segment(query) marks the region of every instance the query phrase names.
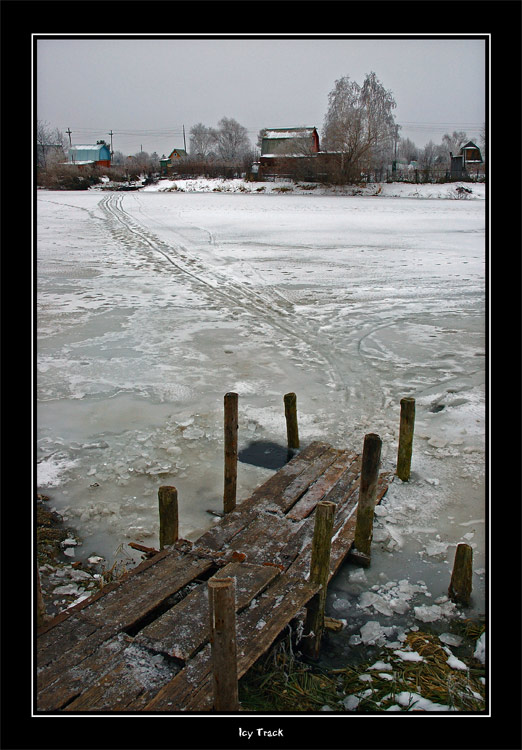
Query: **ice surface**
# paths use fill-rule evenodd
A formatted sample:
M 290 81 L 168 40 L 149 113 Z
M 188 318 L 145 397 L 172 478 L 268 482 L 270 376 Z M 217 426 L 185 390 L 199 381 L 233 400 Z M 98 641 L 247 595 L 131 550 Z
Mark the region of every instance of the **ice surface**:
M 284 444 L 286 437 L 282 396 L 291 390 L 297 393 L 301 442 L 323 439 L 338 447 L 361 450 L 365 433 L 377 432 L 383 440 L 382 469 L 395 467 L 401 397 L 416 398 L 416 429 L 410 482 L 393 481 L 375 519 L 371 567 L 365 571 L 366 581 L 347 578 L 353 567 L 345 566 L 332 586 L 350 623 L 360 591 L 378 585 L 372 605 L 358 614 L 413 623 L 414 606 L 426 607 L 425 594 L 438 597 L 447 591 L 456 544 L 472 532 L 475 571 L 485 569 L 485 215 L 484 186 L 474 185 L 471 200 L 452 200 L 455 185 L 383 185 L 380 195 L 321 194 L 317 190 L 287 195 L 273 193 L 276 184 L 250 185 L 253 194 L 240 193 L 241 184 L 227 180 L 216 193 L 209 184 L 195 180 L 191 187 L 202 192 L 161 192 L 169 182 L 133 193 L 37 191 L 37 279 L 37 484 L 85 540 L 75 556 L 103 555 L 109 568 L 120 545 L 133 541 L 158 545 L 157 490 L 161 484 L 177 486 L 180 506 L 180 535 L 194 539 L 216 521 L 206 510 L 221 510 L 223 485 L 223 394 L 234 389 L 239 393 L 239 449 L 256 440 Z M 245 499 L 273 471 L 240 462 L 237 500 Z M 471 610 L 484 611 L 484 579 L 476 575 Z M 331 637 L 349 639 L 355 633 L 349 629 Z M 412 589 L 420 578 L 426 589 Z

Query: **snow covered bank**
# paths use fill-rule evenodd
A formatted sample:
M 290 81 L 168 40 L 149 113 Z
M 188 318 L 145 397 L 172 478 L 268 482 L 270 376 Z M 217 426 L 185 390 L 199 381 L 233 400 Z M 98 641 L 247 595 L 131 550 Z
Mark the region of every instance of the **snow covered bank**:
M 486 200 L 486 185 L 482 183 L 454 182 L 439 184 L 413 184 L 400 182 L 390 183 L 371 183 L 359 186 L 323 186 L 319 184 L 302 182 L 296 183 L 290 180 L 279 180 L 259 182 L 246 181 L 242 179 L 215 179 L 198 178 L 194 179 L 160 179 L 157 183 L 142 188 L 140 192 L 170 192 L 174 191 L 203 193 L 216 192 L 254 194 L 276 194 L 287 193 L 297 195 L 329 195 L 394 197 L 424 199 L 479 200 Z

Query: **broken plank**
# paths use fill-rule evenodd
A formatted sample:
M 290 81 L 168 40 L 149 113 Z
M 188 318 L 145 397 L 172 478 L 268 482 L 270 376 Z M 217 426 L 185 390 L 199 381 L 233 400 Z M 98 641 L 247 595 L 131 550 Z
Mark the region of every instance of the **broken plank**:
M 284 627 L 291 621 L 296 614 L 318 591 L 319 585 L 282 575 L 257 601 L 257 606 L 246 610 L 237 617 L 237 626 L 238 680 L 242 677 L 254 662 L 268 650 Z M 153 699 L 143 708 L 147 711 L 207 711 L 212 709 L 211 648 L 208 644 L 173 680 L 163 687 Z
M 130 643 L 118 656 L 116 661 L 113 660 L 112 668 L 104 673 L 98 680 L 65 706 L 64 710 L 68 712 L 89 711 L 124 711 L 131 702 L 138 702 L 147 703 L 158 691 L 165 684 L 171 680 L 180 667 L 166 660 L 160 655 L 154 655 L 134 643 Z
M 341 476 L 346 470 L 350 455 L 347 451 L 342 451 L 338 457 L 314 483 L 309 488 L 305 493 L 290 510 L 287 514 L 287 518 L 295 520 L 300 520 L 308 516 L 315 508 L 318 502 L 322 500 Z
M 179 603 L 137 634 L 135 642 L 152 650 L 186 661 L 203 645 L 209 640 L 211 634 L 208 614 L 209 610 L 207 584 L 202 583 Z M 234 577 L 236 581 L 236 611 L 241 611 L 279 575 L 279 570 L 275 568 L 245 563 L 230 563 L 212 577 Z
M 93 623 L 113 623 L 120 631 L 135 627 L 141 620 L 153 615 L 154 611 L 166 602 L 166 600 L 196 578 L 206 573 L 214 567 L 213 560 L 194 557 L 190 554 L 183 557 L 173 555 L 165 557 L 160 564 L 147 569 L 140 575 L 126 582 L 116 590 L 94 603 L 83 611 L 83 617 Z
M 199 546 L 219 550 L 226 544 L 263 510 L 273 505 L 273 499 L 279 496 L 302 474 L 309 469 L 310 462 L 318 458 L 330 448 L 327 444 L 314 441 L 253 492 L 251 496 L 242 502 L 220 522 L 196 540 L 195 549 Z M 305 484 L 306 487 L 312 480 L 308 480 Z
M 150 567 L 159 563 L 162 559 L 168 555 L 179 554 L 183 551 L 180 546 L 179 552 L 172 548 L 161 551 L 158 555 L 151 559 L 144 561 L 124 574 L 120 578 L 105 585 L 97 592 L 86 599 L 60 613 L 50 620 L 37 631 L 37 645 L 39 649 L 42 642 L 42 636 L 64 621 L 71 617 L 94 602 L 118 588 L 129 579 L 141 573 Z M 185 540 L 179 540 L 179 544 L 186 544 Z
M 297 477 L 292 481 L 282 494 L 272 498 L 268 509 L 275 509 L 287 514 L 290 509 L 303 495 L 312 483 L 316 481 L 339 456 L 340 451 L 332 448 L 329 448 L 317 458 Z

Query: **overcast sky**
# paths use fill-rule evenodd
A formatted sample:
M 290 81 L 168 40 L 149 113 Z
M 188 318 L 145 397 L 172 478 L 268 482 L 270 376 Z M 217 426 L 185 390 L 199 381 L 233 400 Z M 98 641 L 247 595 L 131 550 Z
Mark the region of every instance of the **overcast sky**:
M 394 112 L 402 136 L 423 147 L 430 139 L 439 144 L 444 133 L 463 129 L 472 140 L 478 140 L 485 117 L 485 41 L 478 39 L 348 39 L 185 39 L 73 39 L 38 39 L 36 76 L 37 118 L 65 132 L 70 127 L 73 144 L 96 142 L 113 131 L 113 149 L 128 155 L 141 150 L 161 155 L 184 146 L 183 125 L 188 149 L 190 127 L 199 122 L 215 128 L 222 117 L 233 118 L 248 129 L 253 146 L 262 127 L 316 126 L 321 135 L 329 94 L 337 79 L 347 75 L 361 85 L 366 75 L 373 71 L 386 89 L 391 91 L 398 106 Z

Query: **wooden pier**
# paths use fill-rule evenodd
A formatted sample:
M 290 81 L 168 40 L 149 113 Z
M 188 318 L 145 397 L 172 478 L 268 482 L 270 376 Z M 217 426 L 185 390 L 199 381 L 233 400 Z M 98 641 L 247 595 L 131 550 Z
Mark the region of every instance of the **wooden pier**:
M 237 675 L 239 680 L 322 588 L 309 575 L 316 505 L 325 500 L 335 504 L 328 579 L 334 576 L 349 554 L 354 541 L 361 474 L 361 454 L 337 449 L 323 442 L 312 442 L 194 543 L 179 539 L 94 595 L 55 617 L 38 630 L 36 653 L 37 661 L 36 712 L 209 712 L 214 710 L 211 629 L 209 613 L 208 580 L 218 578 L 235 578 L 236 603 Z M 392 473 L 379 474 L 375 502 L 379 502 L 387 490 Z

